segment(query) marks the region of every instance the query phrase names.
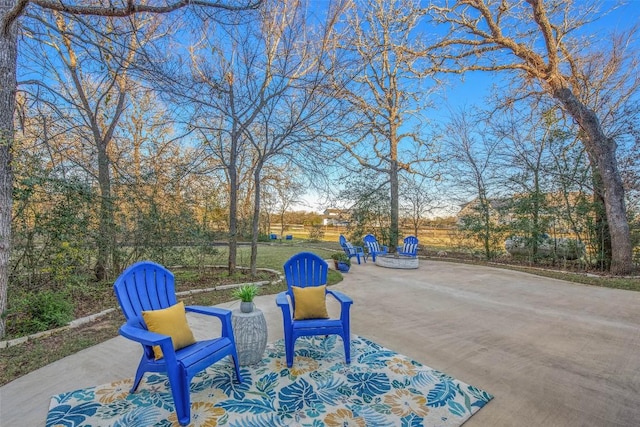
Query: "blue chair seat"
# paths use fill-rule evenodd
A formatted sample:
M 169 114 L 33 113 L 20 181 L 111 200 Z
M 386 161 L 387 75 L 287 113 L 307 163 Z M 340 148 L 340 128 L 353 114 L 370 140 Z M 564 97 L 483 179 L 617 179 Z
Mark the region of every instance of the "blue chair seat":
M 298 320 L 294 322 L 293 329 L 298 331 L 306 329 L 323 329 L 322 334 L 331 334 L 325 331 L 328 329 L 336 329 L 336 331 L 342 331 L 342 323 L 340 319 L 308 319 L 306 320 Z

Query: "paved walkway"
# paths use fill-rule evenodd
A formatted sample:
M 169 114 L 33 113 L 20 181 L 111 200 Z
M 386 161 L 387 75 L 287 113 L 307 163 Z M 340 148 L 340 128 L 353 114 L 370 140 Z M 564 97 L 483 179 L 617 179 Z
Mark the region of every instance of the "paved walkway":
M 337 288 L 353 297 L 352 331 L 493 394 L 496 398 L 470 419 L 464 426 L 640 426 L 640 293 L 585 286 L 516 272 L 491 268 L 422 260 L 418 270 L 389 270 L 370 264 L 354 266 Z M 133 376 L 139 356 L 138 345 L 118 337 L 56 362 L 0 388 L 0 426 L 44 426 L 50 395 Z M 255 303 L 265 312 L 271 341 L 282 337 L 281 317 L 272 296 L 260 296 Z M 197 337 L 211 333 L 210 324 L 195 316 L 189 319 Z

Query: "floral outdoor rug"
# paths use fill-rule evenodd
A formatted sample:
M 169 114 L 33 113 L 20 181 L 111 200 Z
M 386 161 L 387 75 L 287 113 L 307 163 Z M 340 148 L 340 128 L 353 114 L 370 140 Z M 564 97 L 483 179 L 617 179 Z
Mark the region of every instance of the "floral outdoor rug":
M 236 383 L 231 362 L 219 362 L 196 376 L 191 383 L 191 426 L 270 426 L 330 426 L 390 426 L 459 426 L 493 398 L 489 393 L 432 369 L 362 337 L 352 336 L 352 363 L 345 365 L 342 341 L 336 335 L 323 338 L 301 338 L 296 341 L 296 355 L 292 369 L 286 367 L 283 340 L 267 345 L 264 359 L 256 365 L 242 368 L 243 384 Z M 51 401 L 46 426 L 114 426 L 179 426 L 166 376 L 152 373 L 146 375 L 135 394 L 129 394 L 132 379 L 55 395 Z

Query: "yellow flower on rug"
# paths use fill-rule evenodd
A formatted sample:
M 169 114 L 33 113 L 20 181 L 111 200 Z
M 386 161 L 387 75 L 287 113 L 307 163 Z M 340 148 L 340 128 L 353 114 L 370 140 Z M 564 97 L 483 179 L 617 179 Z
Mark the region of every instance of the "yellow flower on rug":
M 210 402 L 192 402 L 191 407 L 191 421 L 188 427 L 217 427 L 221 425 L 226 424 L 228 416 L 224 409 L 214 406 L 214 403 Z M 172 425 L 179 426 L 176 413 L 174 411 L 168 418 Z
M 426 406 L 427 402 L 426 398 L 422 395 L 414 394 L 405 389 L 398 389 L 392 394 L 386 395 L 384 399 L 385 404 L 389 405 L 391 412 L 397 416 L 404 417 L 413 414 L 423 417 L 427 415 L 430 409 Z
M 295 376 L 299 376 L 303 375 L 307 373 L 314 372 L 318 370 L 319 362 L 309 357 L 297 356 L 294 361 L 294 365 L 290 368 L 291 375 Z M 276 370 L 279 371 L 287 368 L 285 361 L 281 360 L 276 360 Z
M 410 360 L 403 359 L 398 357 L 394 357 L 386 362 L 387 367 L 393 372 L 400 375 L 415 376 L 417 371 L 413 365 Z
M 97 400 L 101 403 L 108 404 L 117 400 L 123 399 L 127 397 L 133 384 L 132 379 L 126 379 L 124 380 L 116 381 L 103 388 L 100 388 L 95 392 Z
M 366 421 L 361 417 L 355 417 L 352 411 L 347 409 L 338 409 L 336 412 L 330 413 L 325 417 L 324 421 L 327 427 L 332 427 L 366 427 Z

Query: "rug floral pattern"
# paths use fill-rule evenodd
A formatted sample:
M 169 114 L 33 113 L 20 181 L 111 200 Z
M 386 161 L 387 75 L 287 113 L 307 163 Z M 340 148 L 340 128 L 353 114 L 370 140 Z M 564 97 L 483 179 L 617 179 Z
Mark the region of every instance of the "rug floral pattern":
M 243 384 L 235 382 L 232 363 L 219 362 L 194 378 L 191 384 L 191 426 L 206 427 L 222 426 L 243 427 L 306 426 L 310 427 L 375 426 L 385 427 L 459 426 L 493 398 L 489 393 L 432 369 L 362 337 L 352 336 L 352 364 L 345 365 L 342 340 L 335 335 L 324 338 L 301 338 L 296 341 L 296 355 L 292 369 L 286 367 L 283 341 L 268 345 L 264 359 L 256 365 L 242 368 Z M 107 426 L 178 426 L 166 375 L 147 374 L 135 394 L 129 394 L 132 379 L 57 395 L 52 397 L 46 427 Z

